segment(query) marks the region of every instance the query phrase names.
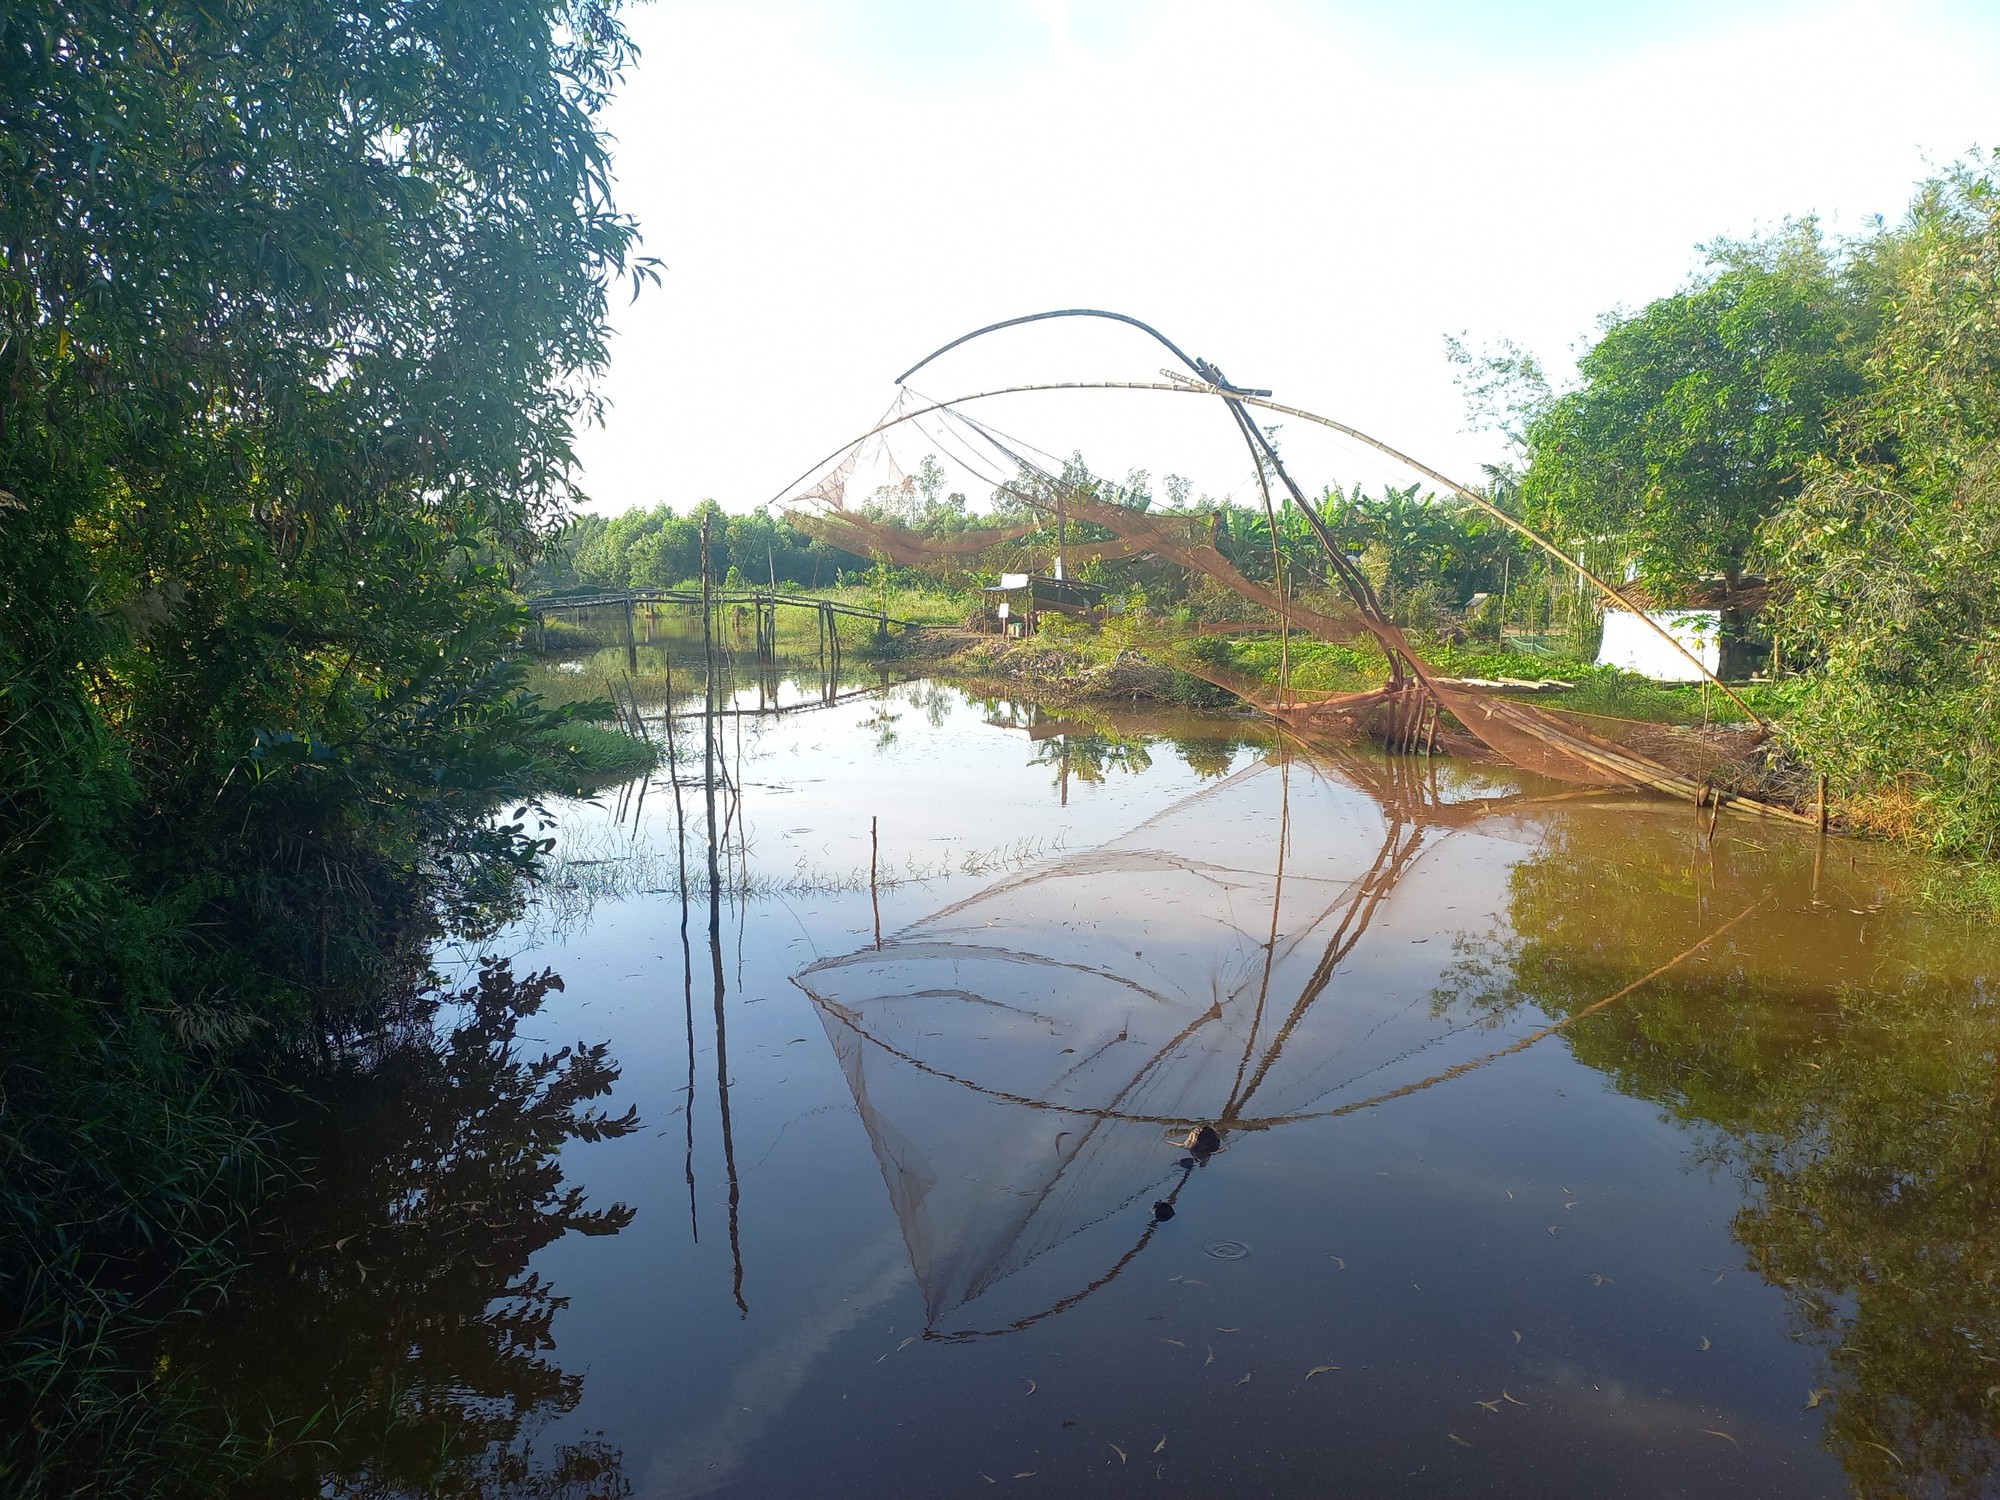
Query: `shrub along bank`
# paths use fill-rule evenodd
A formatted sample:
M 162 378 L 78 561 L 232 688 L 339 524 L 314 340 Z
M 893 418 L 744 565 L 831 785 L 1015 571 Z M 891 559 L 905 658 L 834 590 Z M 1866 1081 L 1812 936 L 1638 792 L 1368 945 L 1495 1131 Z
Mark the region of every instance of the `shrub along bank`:
M 0 741 L 0 1412 L 0 1491 L 171 1488 L 131 1444 L 156 1415 L 140 1332 L 221 1286 L 242 1224 L 285 1152 L 260 1103 L 285 1065 L 384 1025 L 436 932 L 497 921 L 546 847 L 533 798 L 601 775 L 606 749 L 524 691 L 519 587 L 570 496 L 571 436 L 604 358 L 608 283 L 643 271 L 631 224 L 608 205 L 608 152 L 593 120 L 629 55 L 614 5 L 588 0 L 449 7 L 170 4 L 9 7 L 0 30 Z

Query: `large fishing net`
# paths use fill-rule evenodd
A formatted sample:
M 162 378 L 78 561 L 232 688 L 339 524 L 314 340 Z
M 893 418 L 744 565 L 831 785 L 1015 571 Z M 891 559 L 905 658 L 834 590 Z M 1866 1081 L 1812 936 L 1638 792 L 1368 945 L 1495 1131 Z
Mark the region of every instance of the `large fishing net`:
M 876 948 L 816 963 L 797 979 L 815 1000 L 868 1132 L 916 1271 L 933 1337 L 969 1337 L 1025 1327 L 1067 1307 L 1121 1273 L 1185 1193 L 1198 1192 L 1214 1151 L 1247 1133 L 1351 1112 L 1440 1081 L 1492 1044 L 1475 1016 L 1436 999 L 1441 948 L 1416 951 L 1392 914 L 1399 900 L 1426 914 L 1458 878 L 1451 864 L 1423 858 L 1444 837 L 1526 794 L 1461 782 L 1456 801 L 1411 761 L 1356 756 L 1266 759 L 1184 800 L 1117 841 L 1037 867 L 920 921 Z
M 1655 726 L 1553 713 L 1501 692 L 1438 673 L 1377 604 L 1371 590 L 1339 546 L 1327 547 L 1329 570 L 1346 588 L 1301 593 L 1275 558 L 1270 582 L 1248 577 L 1217 547 L 1213 516 L 1150 512 L 1103 498 L 1105 486 L 1085 482 L 1074 461 L 1058 468 L 947 405 L 935 409 L 950 425 L 914 429 L 957 444 L 959 462 L 989 480 L 1016 516 L 1003 526 L 954 531 L 921 530 L 893 517 L 849 505 L 845 485 L 856 455 L 870 442 L 885 449 L 887 431 L 913 418 L 896 410 L 824 480 L 794 497 L 790 515 L 801 528 L 845 550 L 956 574 L 974 565 L 1026 570 L 1029 555 L 1046 555 L 1051 537 L 1073 527 L 1079 535 L 1064 551 L 1074 566 L 1092 557 L 1138 559 L 1175 565 L 1214 583 L 1249 617 L 1225 623 L 1228 629 L 1260 629 L 1337 643 L 1371 640 L 1384 652 L 1388 680 L 1380 687 L 1345 693 L 1302 691 L 1285 682 L 1273 688 L 1190 652 L 1189 633 L 1157 620 L 1123 619 L 1118 627 L 1133 644 L 1173 666 L 1236 694 L 1314 743 L 1370 738 L 1394 749 L 1493 754 L 1522 769 L 1582 786 L 1650 789 L 1678 798 L 1803 822 L 1803 815 L 1739 795 L 1717 793 L 1706 776 L 1714 758 L 1679 754 Z

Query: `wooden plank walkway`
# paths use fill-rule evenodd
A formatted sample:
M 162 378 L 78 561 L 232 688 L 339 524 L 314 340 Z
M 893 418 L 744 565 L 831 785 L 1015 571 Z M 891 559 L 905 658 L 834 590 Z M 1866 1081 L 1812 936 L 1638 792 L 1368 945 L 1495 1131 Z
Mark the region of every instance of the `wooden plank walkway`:
M 812 596 L 762 590 L 717 592 L 711 595 L 714 606 L 771 607 L 782 605 L 820 610 L 911 630 L 924 628 L 921 623 L 888 616 L 884 611 L 863 609 L 844 602 Z M 645 589 L 585 596 L 537 596 L 526 601 L 530 609 L 543 614 L 598 608 L 621 608 L 629 605 L 664 604 L 700 606 L 703 598 L 699 590 L 667 589 Z

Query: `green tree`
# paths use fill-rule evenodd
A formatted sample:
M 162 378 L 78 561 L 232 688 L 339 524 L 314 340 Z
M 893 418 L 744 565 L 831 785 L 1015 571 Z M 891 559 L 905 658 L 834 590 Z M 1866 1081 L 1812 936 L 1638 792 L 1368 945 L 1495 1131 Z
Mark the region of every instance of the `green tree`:
M 1448 603 L 1458 604 L 1477 591 L 1498 591 L 1502 560 L 1513 553 L 1512 534 L 1483 518 L 1431 495 L 1419 496 L 1417 484 L 1401 490 L 1386 486 L 1379 497 L 1365 497 L 1358 482 L 1349 494 L 1330 489 L 1320 505 L 1328 525 L 1353 547 L 1374 553 L 1376 587 L 1398 598 L 1424 587 L 1435 591 Z M 1300 526 L 1294 536 L 1304 555 L 1310 556 L 1310 541 Z
M 50 1376 L 78 1345 L 115 1354 L 115 1331 L 215 1236 L 214 1189 L 241 1176 L 246 1140 L 232 1104 L 251 1052 L 315 1042 L 365 1013 L 386 969 L 414 954 L 443 903 L 464 917 L 489 908 L 542 845 L 524 804 L 543 772 L 531 740 L 556 721 L 521 692 L 519 575 L 574 492 L 572 430 L 594 416 L 610 281 L 637 272 L 634 226 L 610 204 L 608 155 L 594 117 L 630 56 L 613 0 L 201 0 L 26 0 L 0 12 L 0 1098 L 0 1381 L 34 1380 L 48 1422 L 83 1421 L 74 1381 Z
M 1523 434 L 1529 460 L 1521 491 L 1531 519 L 1563 540 L 1609 535 L 1620 539 L 1650 585 L 1669 593 L 1717 573 L 1735 582 L 1744 571 L 1761 524 L 1797 492 L 1806 464 L 1829 449 L 1827 415 L 1861 389 L 1860 363 L 1871 307 L 1864 278 L 1846 274 L 1809 219 L 1767 240 L 1717 243 L 1709 249 L 1709 265 L 1687 290 L 1653 302 L 1635 315 L 1607 317 L 1600 340 L 1579 362 L 1581 385 L 1530 410 Z
M 2000 835 L 2000 594 L 2000 158 L 1988 155 L 1921 186 L 1906 221 L 1868 247 L 1865 263 L 1880 287 L 1885 314 L 1865 362 L 1870 390 L 1844 412 L 1839 452 L 1814 463 L 1800 496 L 1771 524 L 1767 543 L 1792 587 L 1778 617 L 1788 659 L 1809 667 L 1788 732 L 1805 757 L 1831 775 L 1853 818 L 1922 837 L 1941 850 L 1992 855 Z

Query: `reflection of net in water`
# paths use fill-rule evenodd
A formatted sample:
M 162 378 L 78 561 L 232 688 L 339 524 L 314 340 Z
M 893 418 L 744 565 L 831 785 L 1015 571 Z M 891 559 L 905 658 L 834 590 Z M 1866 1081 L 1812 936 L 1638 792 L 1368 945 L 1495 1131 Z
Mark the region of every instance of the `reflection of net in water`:
M 1361 795 L 1303 762 L 1256 766 L 1189 798 L 1112 844 L 1047 864 L 921 921 L 880 948 L 818 963 L 804 972 L 873 1143 L 913 1260 L 933 1333 L 996 1331 L 1033 1322 L 1113 1275 L 1146 1232 L 1151 1202 L 1176 1195 L 1188 1173 L 1175 1140 L 1203 1122 L 1230 1136 L 1404 1086 L 1437 1067 L 1433 1047 L 1456 1023 L 1433 1014 L 1428 983 L 1417 996 L 1395 992 L 1396 960 L 1362 946 L 1373 915 L 1444 823 L 1473 812 Z

